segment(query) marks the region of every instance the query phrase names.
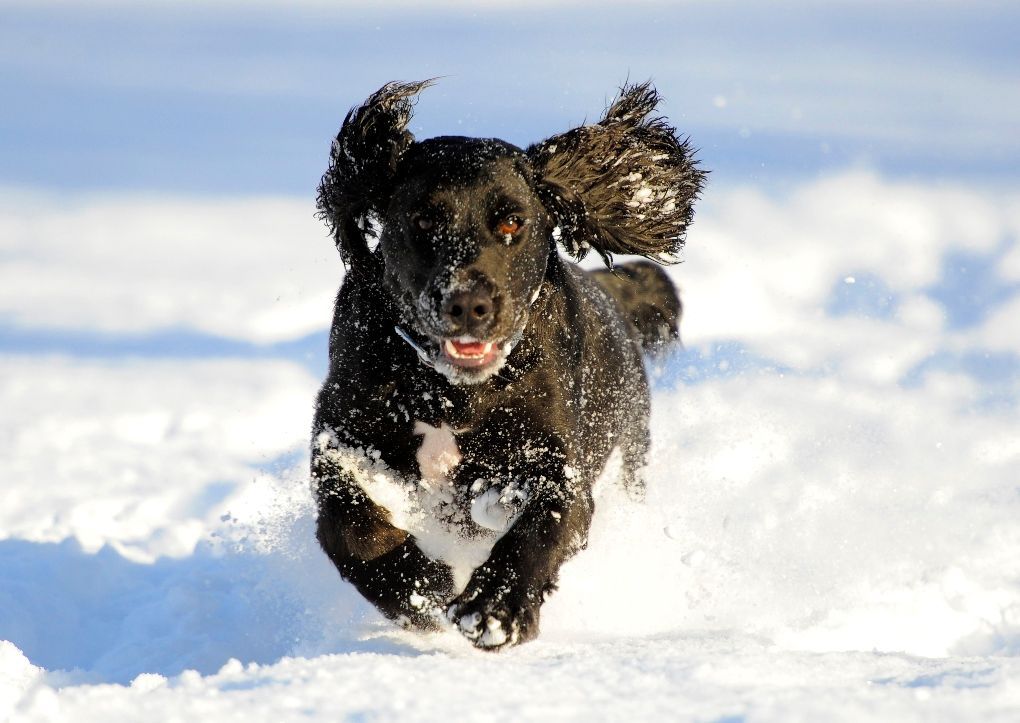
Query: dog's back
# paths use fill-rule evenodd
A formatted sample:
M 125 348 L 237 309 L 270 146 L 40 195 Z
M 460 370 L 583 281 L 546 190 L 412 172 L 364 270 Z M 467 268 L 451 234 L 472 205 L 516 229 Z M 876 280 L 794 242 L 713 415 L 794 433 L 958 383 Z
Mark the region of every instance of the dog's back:
M 647 352 L 655 352 L 670 342 L 679 339 L 679 325 L 682 313 L 682 304 L 676 289 L 668 275 L 661 267 L 645 260 L 617 265 L 613 270 L 597 270 L 590 272 L 622 307 L 625 317 L 640 339 L 643 349 Z

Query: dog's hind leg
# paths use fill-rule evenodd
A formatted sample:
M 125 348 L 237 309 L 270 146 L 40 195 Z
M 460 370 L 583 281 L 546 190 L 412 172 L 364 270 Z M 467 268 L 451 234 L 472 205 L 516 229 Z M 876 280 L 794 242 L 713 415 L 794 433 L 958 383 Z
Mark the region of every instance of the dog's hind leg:
M 622 459 L 621 472 L 621 485 L 633 501 L 643 501 L 646 493 L 645 473 L 647 465 L 650 446 L 650 436 L 646 425 L 635 430 L 629 439 L 622 440 L 620 451 Z
M 645 352 L 652 353 L 657 351 L 680 338 L 679 326 L 683 307 L 677 290 L 667 273 L 661 267 L 646 261 L 637 261 L 617 265 L 613 271 L 595 270 L 590 273 L 614 298 L 623 311 L 628 323 L 633 327 Z
M 651 445 L 649 423 L 651 403 L 647 382 L 641 369 L 638 365 L 635 369 L 636 378 L 630 385 L 632 392 L 631 405 L 627 408 L 620 422 L 621 433 L 617 442 L 621 458 L 620 482 L 623 488 L 633 501 L 644 501 L 646 490 L 645 475 Z

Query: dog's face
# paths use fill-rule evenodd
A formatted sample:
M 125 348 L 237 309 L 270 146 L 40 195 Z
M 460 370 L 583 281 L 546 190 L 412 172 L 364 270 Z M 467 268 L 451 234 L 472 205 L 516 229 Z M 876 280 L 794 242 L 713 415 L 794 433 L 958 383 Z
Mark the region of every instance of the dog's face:
M 593 248 L 609 263 L 613 254 L 637 254 L 663 262 L 680 250 L 704 177 L 688 145 L 662 119 L 651 116 L 660 99 L 650 84 L 626 85 L 598 123 L 576 127 L 523 150 L 502 141 L 444 137 L 417 142 L 407 128 L 416 96 L 432 82 L 389 83 L 348 114 L 332 146 L 329 166 L 319 187 L 318 208 L 329 224 L 344 264 L 379 278 L 398 305 L 406 332 L 430 363 L 456 383 L 480 383 L 498 372 L 528 323 L 528 310 L 539 290 L 556 242 L 577 259 Z M 380 246 L 371 251 L 369 217 L 378 217 L 382 227 Z
M 530 164 L 522 150 L 498 140 L 441 137 L 417 143 L 400 159 L 387 211 L 383 217 L 379 251 L 384 259 L 384 285 L 398 303 L 405 321 L 430 355 L 437 369 L 455 383 L 479 383 L 499 371 L 527 325 L 529 308 L 537 296 L 552 249 L 550 217 L 534 189 Z

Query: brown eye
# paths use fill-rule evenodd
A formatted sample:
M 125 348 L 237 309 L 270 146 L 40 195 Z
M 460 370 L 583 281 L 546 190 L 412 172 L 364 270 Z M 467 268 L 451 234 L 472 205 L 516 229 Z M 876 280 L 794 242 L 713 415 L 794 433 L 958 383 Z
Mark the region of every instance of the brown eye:
M 413 223 L 418 228 L 426 231 L 432 229 L 435 225 L 434 221 L 426 216 L 418 215 L 413 218 Z
M 511 236 L 517 233 L 523 225 L 523 220 L 516 216 L 511 215 L 499 221 L 496 226 L 496 233 L 503 236 Z

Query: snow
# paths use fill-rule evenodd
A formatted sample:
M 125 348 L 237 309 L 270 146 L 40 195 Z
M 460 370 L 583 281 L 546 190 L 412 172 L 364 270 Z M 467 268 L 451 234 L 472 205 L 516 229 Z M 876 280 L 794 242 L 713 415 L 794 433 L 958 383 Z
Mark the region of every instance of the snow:
M 0 537 L 50 543 L 73 538 L 89 553 L 108 545 L 133 560 L 150 561 L 162 555 L 187 555 L 218 521 L 224 507 L 239 511 L 262 506 L 259 480 L 275 462 L 305 445 L 310 426 L 309 405 L 319 382 L 301 367 L 283 362 L 220 361 L 107 361 L 49 357 L 0 356 L 0 403 L 6 412 L 0 419 L 0 466 Z
M 760 641 L 728 636 L 673 636 L 662 638 L 532 644 L 530 648 L 498 656 L 482 653 L 418 652 L 402 655 L 371 653 L 325 655 L 316 659 L 286 658 L 272 666 L 244 665 L 234 659 L 206 678 L 187 673 L 166 681 L 148 676 L 126 687 L 104 685 L 76 686 L 59 692 L 48 686 L 34 687 L 23 701 L 18 720 L 81 721 L 84 714 L 112 723 L 145 719 L 252 721 L 315 719 L 438 720 L 453 714 L 466 721 L 581 720 L 765 720 L 924 720 L 929 721 L 1010 720 L 1020 702 L 1014 681 L 1020 672 L 1015 658 L 993 668 L 977 660 L 952 661 L 924 660 L 902 655 L 796 653 L 776 651 Z
M 388 624 L 340 579 L 315 542 L 306 448 L 318 375 L 293 362 L 271 359 L 46 356 L 27 351 L 0 359 L 0 719 L 62 721 L 354 719 L 573 720 L 1016 720 L 1020 708 L 1020 385 L 1015 358 L 1020 221 L 1016 190 L 899 182 L 856 171 L 801 184 L 782 197 L 743 187 L 713 187 L 691 232 L 685 263 L 670 270 L 685 291 L 684 351 L 657 363 L 647 501 L 635 502 L 611 485 L 600 486 L 590 546 L 564 567 L 559 591 L 544 605 L 540 639 L 498 655 L 476 651 L 454 630 L 422 638 Z M 101 284 L 61 283 L 80 261 L 83 275 L 107 273 L 83 249 L 99 253 L 104 223 L 140 230 L 154 212 L 168 247 L 199 225 L 190 210 L 218 214 L 216 202 L 169 210 L 127 198 L 70 201 L 83 242 L 64 259 L 31 205 L 4 210 L 5 218 L 36 219 L 8 231 L 0 261 L 5 280 L 28 268 L 40 276 L 29 305 L 8 292 L 6 313 L 23 324 L 103 330 L 155 330 L 166 320 L 254 341 L 304 334 L 328 314 L 339 263 L 321 263 L 322 237 L 259 236 L 267 263 L 247 259 L 239 231 L 222 226 L 223 242 L 239 263 L 237 281 L 199 272 L 217 244 L 182 244 L 174 262 L 147 286 L 140 252 L 124 261 L 134 305 Z M 968 293 L 947 284 L 961 254 L 992 261 L 979 287 L 1002 289 L 963 323 L 957 314 Z M 294 283 L 301 298 L 321 300 L 318 322 L 291 309 L 271 334 L 253 320 L 267 313 L 266 284 Z M 442 428 L 431 428 L 427 454 L 439 479 L 452 460 Z M 230 330 L 214 296 L 217 285 L 245 310 Z M 269 228 L 292 216 L 290 201 L 263 205 Z M 996 353 L 1007 361 L 994 375 L 972 361 Z M 475 630 L 495 642 L 512 633 L 478 621 Z M 166 303 L 166 317 L 147 313 Z
M 334 296 L 342 274 L 326 231 L 304 199 L 248 198 L 207 200 L 134 194 L 82 196 L 69 200 L 64 195 L 39 192 L 5 194 L 0 203 L 0 318 L 25 328 L 130 333 L 184 328 L 227 338 L 266 343 L 298 338 L 329 324 Z M 294 254 L 291 239 L 307 240 L 304 253 Z

